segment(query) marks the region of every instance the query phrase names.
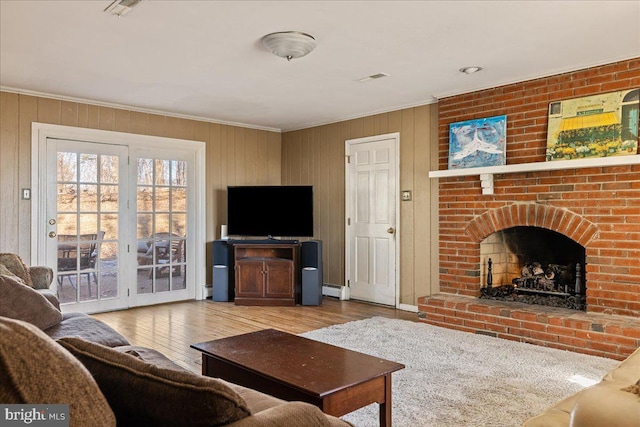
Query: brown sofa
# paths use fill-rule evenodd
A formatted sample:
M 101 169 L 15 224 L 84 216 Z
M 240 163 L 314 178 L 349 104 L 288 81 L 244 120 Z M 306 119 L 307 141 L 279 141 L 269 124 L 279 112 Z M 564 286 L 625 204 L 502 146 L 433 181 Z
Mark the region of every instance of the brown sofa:
M 45 289 L 33 289 L 33 283 L 51 282 L 52 272 L 46 268 L 34 269 L 8 262 L 6 254 L 0 254 L 0 272 L 0 395 L 0 402 L 29 404 L 60 403 L 70 404 L 70 426 L 148 425 L 161 426 L 209 426 L 228 425 L 237 427 L 284 426 L 349 426 L 346 422 L 323 413 L 315 406 L 301 402 L 287 402 L 242 386 L 192 373 L 179 366 L 155 350 L 131 345 L 124 337 L 104 323 L 87 315 L 77 313 L 61 315 L 54 295 Z

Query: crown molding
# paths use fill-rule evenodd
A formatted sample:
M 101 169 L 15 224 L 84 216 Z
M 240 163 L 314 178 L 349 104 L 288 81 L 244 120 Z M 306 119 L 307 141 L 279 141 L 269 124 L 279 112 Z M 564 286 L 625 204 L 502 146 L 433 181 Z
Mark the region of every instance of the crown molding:
M 112 108 L 122 109 L 130 111 L 152 114 L 161 115 L 169 117 L 200 121 L 210 123 L 260 130 L 273 132 L 282 133 L 281 129 L 243 123 L 218 120 L 206 117 L 196 116 L 174 113 L 166 111 L 143 108 L 128 105 L 91 100 L 82 98 L 72 97 L 41 92 L 23 89 L 4 86 L 0 86 L 0 91 L 51 99 L 65 101 L 82 103 L 90 105 Z

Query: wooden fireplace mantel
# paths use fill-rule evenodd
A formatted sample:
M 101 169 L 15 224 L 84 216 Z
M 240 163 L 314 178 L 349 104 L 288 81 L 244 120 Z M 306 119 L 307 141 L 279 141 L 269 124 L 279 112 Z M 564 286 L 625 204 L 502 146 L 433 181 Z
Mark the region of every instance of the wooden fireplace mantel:
M 528 163 L 498 166 L 470 168 L 466 169 L 441 170 L 429 172 L 429 178 L 443 178 L 479 175 L 481 182 L 482 190 L 482 194 L 489 195 L 494 194 L 493 179 L 493 175 L 498 174 L 559 170 L 627 165 L 640 164 L 640 155 L 635 155 L 578 159 Z

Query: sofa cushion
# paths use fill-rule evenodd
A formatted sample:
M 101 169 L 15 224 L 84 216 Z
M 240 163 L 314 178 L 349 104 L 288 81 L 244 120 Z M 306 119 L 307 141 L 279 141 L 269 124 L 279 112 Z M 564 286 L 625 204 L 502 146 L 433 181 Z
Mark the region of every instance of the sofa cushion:
M 70 404 L 70 426 L 116 426 L 115 417 L 103 395 L 91 375 L 78 360 L 34 326 L 21 321 L 0 317 L 0 392 L 0 402 L 12 404 Z
M 57 308 L 53 306 L 49 300 L 39 292 L 29 287 L 24 285 L 8 276 L 0 276 L 0 316 L 6 317 L 27 322 L 32 324 L 43 330 L 60 323 L 63 317 L 61 313 Z
M 80 313 L 65 313 L 63 317 L 62 321 L 56 325 L 43 331 L 54 340 L 65 337 L 75 336 L 110 347 L 112 347 L 131 344 L 123 336 L 105 323 L 86 314 Z
M 114 349 L 73 337 L 59 339 L 58 342 L 78 358 L 93 375 L 116 415 L 119 425 L 188 426 L 211 426 L 227 424 L 251 415 L 243 399 L 220 381 L 181 370 L 168 368 L 148 363 L 134 355 L 120 352 Z
M 33 286 L 28 267 L 24 263 L 20 257 L 16 254 L 12 253 L 0 253 L 0 264 L 5 265 L 7 269 L 20 278 L 27 286 L 31 287 Z

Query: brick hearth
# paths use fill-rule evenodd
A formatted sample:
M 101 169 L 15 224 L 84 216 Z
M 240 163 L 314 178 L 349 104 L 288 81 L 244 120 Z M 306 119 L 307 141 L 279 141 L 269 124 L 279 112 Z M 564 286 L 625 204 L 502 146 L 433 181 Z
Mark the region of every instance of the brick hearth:
M 439 242 L 440 294 L 421 298 L 419 308 L 425 322 L 476 332 L 485 331 L 501 337 L 621 359 L 640 345 L 640 203 L 640 165 L 592 167 L 581 169 L 494 174 L 494 195 L 483 195 L 478 176 L 439 178 Z M 439 169 L 446 170 L 448 162 L 449 125 L 453 122 L 507 114 L 507 164 L 545 162 L 548 108 L 550 102 L 615 91 L 640 88 L 640 57 L 617 63 L 441 99 L 439 103 Z M 516 226 L 535 226 L 561 233 L 584 247 L 586 256 L 585 276 L 586 282 L 587 312 L 583 312 L 476 299 L 485 283 L 480 250 L 480 242 L 492 233 Z
M 426 323 L 467 332 L 490 335 L 496 337 L 582 353 L 622 360 L 640 346 L 640 319 L 624 316 L 589 313 L 565 309 L 479 299 L 471 297 L 441 294 L 431 297 L 419 298 L 419 318 Z

